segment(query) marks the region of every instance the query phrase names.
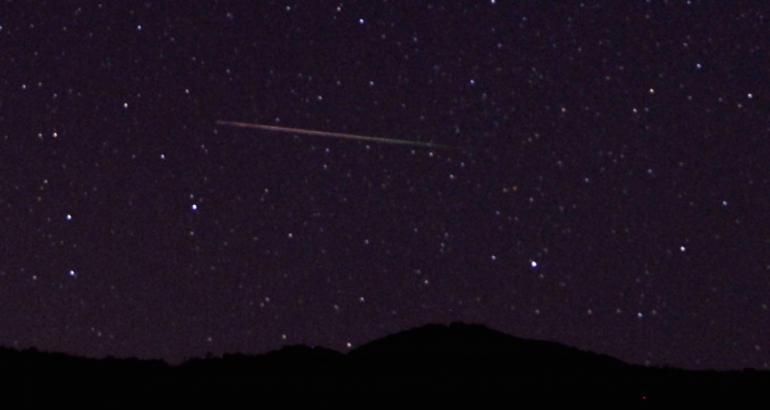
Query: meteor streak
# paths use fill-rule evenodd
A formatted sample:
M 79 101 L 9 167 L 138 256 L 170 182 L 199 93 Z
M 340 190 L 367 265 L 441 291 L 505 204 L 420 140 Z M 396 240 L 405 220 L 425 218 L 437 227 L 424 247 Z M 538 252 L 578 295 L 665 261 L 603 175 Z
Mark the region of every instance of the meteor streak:
M 406 145 L 427 147 L 432 148 L 442 148 L 447 149 L 452 147 L 427 142 L 369 136 L 345 133 L 321 131 L 308 129 L 259 124 L 255 123 L 238 122 L 232 121 L 217 120 L 216 124 L 242 128 L 259 129 L 269 131 L 289 133 L 335 138 L 356 140 L 372 142 Z

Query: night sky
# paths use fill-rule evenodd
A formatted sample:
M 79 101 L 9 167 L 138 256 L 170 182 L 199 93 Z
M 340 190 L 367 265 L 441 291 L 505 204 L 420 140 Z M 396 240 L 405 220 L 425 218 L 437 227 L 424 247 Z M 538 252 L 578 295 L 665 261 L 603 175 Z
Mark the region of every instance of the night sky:
M 726 369 L 770 367 L 770 82 L 770 11 L 729 2 L 672 1 L 538 2 L 488 1 L 449 2 L 375 1 L 270 1 L 148 2 L 2 1 L 0 22 L 0 345 L 100 357 L 183 358 L 231 352 L 262 353 L 289 344 L 319 345 L 343 351 L 379 337 L 427 323 L 474 322 L 520 337 L 551 340 L 641 364 Z M 393 145 L 228 127 L 218 119 L 436 143 L 454 148 Z

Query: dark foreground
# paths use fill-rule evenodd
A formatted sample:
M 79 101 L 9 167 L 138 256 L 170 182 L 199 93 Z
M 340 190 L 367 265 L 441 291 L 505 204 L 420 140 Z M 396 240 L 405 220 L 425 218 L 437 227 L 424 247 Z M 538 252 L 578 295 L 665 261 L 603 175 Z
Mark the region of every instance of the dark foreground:
M 0 363 L 6 400 L 20 399 L 28 408 L 46 405 L 78 404 L 102 408 L 168 405 L 218 405 L 230 403 L 241 408 L 264 407 L 278 399 L 285 404 L 301 402 L 320 407 L 399 407 L 429 403 L 456 404 L 494 401 L 506 407 L 514 407 L 526 403 L 625 404 L 631 407 L 660 407 L 673 404 L 770 403 L 770 373 L 750 370 L 730 372 L 694 371 L 629 365 L 610 357 L 582 351 L 553 343 L 518 339 L 481 326 L 454 324 L 449 326 L 430 325 L 377 340 L 345 354 L 326 349 L 297 346 L 258 356 L 231 355 L 190 361 L 178 366 L 170 366 L 161 361 L 86 359 L 59 354 L 0 349 Z

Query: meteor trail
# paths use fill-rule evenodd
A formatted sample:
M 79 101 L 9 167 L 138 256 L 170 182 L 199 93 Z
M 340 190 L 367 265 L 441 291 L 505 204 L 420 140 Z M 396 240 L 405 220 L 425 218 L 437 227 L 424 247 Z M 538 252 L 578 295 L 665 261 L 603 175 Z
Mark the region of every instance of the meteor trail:
M 279 132 L 299 134 L 326 137 L 356 140 L 383 143 L 418 146 L 433 148 L 442 148 L 447 149 L 452 147 L 428 142 L 377 137 L 353 134 L 334 132 L 288 127 L 241 122 L 217 120 L 216 124 L 242 128 L 248 128 Z

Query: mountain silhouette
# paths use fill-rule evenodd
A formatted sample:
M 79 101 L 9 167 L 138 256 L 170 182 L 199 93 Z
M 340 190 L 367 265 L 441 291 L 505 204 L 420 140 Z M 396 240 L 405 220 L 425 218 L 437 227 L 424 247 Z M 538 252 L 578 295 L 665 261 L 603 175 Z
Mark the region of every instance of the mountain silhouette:
M 369 342 L 345 354 L 321 347 L 290 346 L 262 355 L 227 354 L 223 356 L 195 359 L 173 366 L 158 360 L 118 359 L 93 359 L 27 350 L 0 349 L 0 363 L 7 398 L 16 396 L 31 407 L 67 403 L 109 408 L 142 405 L 182 405 L 233 402 L 256 403 L 274 399 L 320 403 L 346 403 L 360 407 L 370 407 L 392 402 L 407 393 L 429 404 L 468 401 L 502 400 L 506 403 L 540 402 L 599 403 L 620 403 L 646 407 L 666 403 L 715 403 L 719 401 L 770 401 L 770 373 L 762 371 L 693 371 L 632 365 L 611 357 L 580 350 L 556 343 L 517 338 L 479 325 L 454 323 L 450 325 L 426 325 Z

